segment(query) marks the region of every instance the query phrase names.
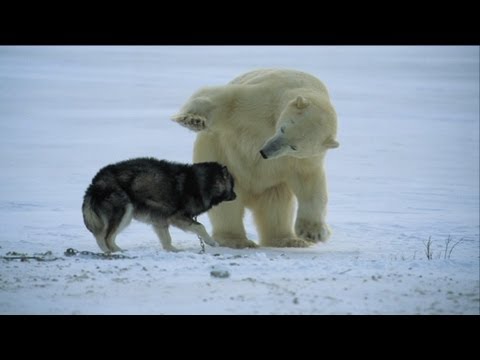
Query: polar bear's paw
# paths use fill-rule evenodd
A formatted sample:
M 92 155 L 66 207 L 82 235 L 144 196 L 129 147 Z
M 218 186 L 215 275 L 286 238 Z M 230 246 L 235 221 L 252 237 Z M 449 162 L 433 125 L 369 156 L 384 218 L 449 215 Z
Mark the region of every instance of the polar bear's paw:
M 313 222 L 306 220 L 298 219 L 295 227 L 296 235 L 309 242 L 315 243 L 322 242 L 326 242 L 330 236 L 331 231 L 327 224 L 318 222 Z
M 265 246 L 274 247 L 290 247 L 303 248 L 308 247 L 312 245 L 312 243 L 299 238 L 293 237 L 286 237 L 288 238 L 272 239 L 271 239 L 264 244 Z
M 164 250 L 168 252 L 181 252 L 181 250 L 177 248 L 172 245 L 171 245 L 164 247 Z
M 196 114 L 189 113 L 185 114 L 179 114 L 172 116 L 172 120 L 185 127 L 196 132 L 204 130 L 206 127 L 206 121 L 207 119 L 203 116 Z
M 246 248 L 258 248 L 258 245 L 254 242 L 250 240 L 243 238 L 236 238 L 228 237 L 214 236 L 214 240 L 219 243 L 220 246 L 222 246 L 239 249 Z

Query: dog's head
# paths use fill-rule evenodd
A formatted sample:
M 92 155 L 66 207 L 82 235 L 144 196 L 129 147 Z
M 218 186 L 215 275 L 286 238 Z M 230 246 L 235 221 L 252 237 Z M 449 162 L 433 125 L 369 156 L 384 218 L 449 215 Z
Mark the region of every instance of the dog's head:
M 212 206 L 216 205 L 224 201 L 232 201 L 236 199 L 236 195 L 234 191 L 234 179 L 231 173 L 229 172 L 227 167 L 215 162 L 206 162 L 204 163 L 199 163 L 195 164 L 198 180 L 204 200 Z
M 232 201 L 236 199 L 236 195 L 234 191 L 234 181 L 233 177 L 226 166 L 221 166 L 221 171 L 217 174 L 214 185 L 214 192 L 218 197 L 222 199 L 221 201 Z

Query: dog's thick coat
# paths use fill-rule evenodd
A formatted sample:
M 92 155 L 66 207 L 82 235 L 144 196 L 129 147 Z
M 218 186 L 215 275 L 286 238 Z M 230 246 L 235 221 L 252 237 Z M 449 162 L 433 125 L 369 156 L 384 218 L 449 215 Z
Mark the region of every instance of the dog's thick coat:
M 234 181 L 226 167 L 214 162 L 199 163 L 192 165 L 182 164 L 149 158 L 137 158 L 106 166 L 99 171 L 93 179 L 85 194 L 82 209 L 85 225 L 96 238 L 98 246 L 105 252 L 112 252 L 120 250 L 115 241 L 116 236 L 127 226 L 133 218 L 153 225 L 164 249 L 169 251 L 176 250 L 172 245 L 168 227 L 172 225 L 186 231 L 190 231 L 196 234 L 210 246 L 218 245 L 208 234 L 203 225 L 195 220 L 197 216 L 223 201 L 235 200 Z

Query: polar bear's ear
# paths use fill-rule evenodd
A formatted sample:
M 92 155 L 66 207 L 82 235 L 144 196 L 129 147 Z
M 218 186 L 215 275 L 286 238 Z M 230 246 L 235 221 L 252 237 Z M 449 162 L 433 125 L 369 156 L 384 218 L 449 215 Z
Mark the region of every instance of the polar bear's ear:
M 308 100 L 305 98 L 301 96 L 298 96 L 295 101 L 295 104 L 298 109 L 302 109 L 308 106 L 309 104 Z
M 340 147 L 339 146 L 339 142 L 332 138 L 328 138 L 323 144 L 325 147 L 331 149 Z

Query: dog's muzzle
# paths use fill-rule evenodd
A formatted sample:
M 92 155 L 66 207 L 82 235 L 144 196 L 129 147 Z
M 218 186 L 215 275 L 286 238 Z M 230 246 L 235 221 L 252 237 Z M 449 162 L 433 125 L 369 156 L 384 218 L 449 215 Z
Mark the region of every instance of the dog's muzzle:
M 236 195 L 235 192 L 232 191 L 232 193 L 231 191 L 225 201 L 232 201 L 236 199 Z

